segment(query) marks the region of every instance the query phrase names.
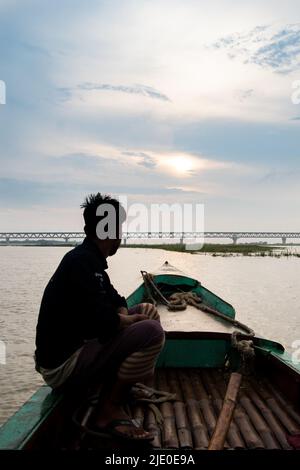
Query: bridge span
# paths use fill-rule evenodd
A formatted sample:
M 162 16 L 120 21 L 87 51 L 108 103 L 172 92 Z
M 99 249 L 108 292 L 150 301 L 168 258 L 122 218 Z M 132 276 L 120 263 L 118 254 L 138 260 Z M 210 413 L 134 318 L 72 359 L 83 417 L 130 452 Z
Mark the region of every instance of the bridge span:
M 239 239 L 275 239 L 281 239 L 283 245 L 285 245 L 288 239 L 300 239 L 300 232 L 234 232 L 208 231 L 203 233 L 195 232 L 124 232 L 122 236 L 125 245 L 128 240 L 138 239 L 136 240 L 149 239 L 170 239 L 168 240 L 178 239 L 180 243 L 184 243 L 184 240 L 193 240 L 191 239 L 205 240 L 213 238 L 218 239 L 231 239 L 235 245 Z M 85 236 L 84 232 L 0 232 L 0 240 L 9 243 L 13 241 L 30 241 L 63 240 L 67 243 L 74 240 L 82 240 Z

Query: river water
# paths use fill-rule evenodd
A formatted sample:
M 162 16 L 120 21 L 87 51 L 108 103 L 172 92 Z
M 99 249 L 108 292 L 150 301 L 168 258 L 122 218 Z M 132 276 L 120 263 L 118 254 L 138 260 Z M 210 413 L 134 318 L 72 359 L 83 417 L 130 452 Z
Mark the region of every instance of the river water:
M 200 280 L 204 286 L 234 305 L 239 320 L 249 325 L 259 334 L 282 343 L 288 351 L 293 352 L 293 342 L 300 339 L 300 310 L 299 306 L 300 294 L 300 258 L 295 257 L 281 258 L 249 256 L 215 257 L 211 255 L 183 253 L 152 249 L 122 248 L 113 258 L 109 259 L 109 273 L 114 286 L 124 295 L 131 293 L 141 281 L 139 273 L 141 269 L 156 270 L 166 260 L 188 274 Z M 40 376 L 35 372 L 33 360 L 35 329 L 41 296 L 44 288 L 62 257 L 71 248 L 57 247 L 31 247 L 1 246 L 0 251 L 0 343 L 2 353 L 5 345 L 6 353 L 6 365 L 2 364 L 3 354 L 0 361 L 0 426 L 42 383 Z

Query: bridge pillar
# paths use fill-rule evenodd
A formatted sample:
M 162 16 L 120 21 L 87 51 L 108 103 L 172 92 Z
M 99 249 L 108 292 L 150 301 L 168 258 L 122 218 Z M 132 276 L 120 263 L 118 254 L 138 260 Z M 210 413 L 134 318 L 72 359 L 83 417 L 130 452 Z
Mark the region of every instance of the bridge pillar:
M 287 238 L 288 237 L 284 236 L 282 238 L 282 244 L 285 245 L 286 245 Z
M 126 246 L 127 242 L 127 238 L 123 238 L 123 245 Z
M 182 234 L 180 238 L 180 245 L 183 245 L 184 243 L 184 235 Z
M 6 243 L 9 244 L 10 242 L 10 238 L 8 237 L 6 237 Z
M 238 237 L 235 235 L 233 235 L 232 240 L 233 240 L 233 244 L 236 245 L 237 243 Z
M 65 243 L 68 243 L 69 239 L 68 237 L 65 237 Z

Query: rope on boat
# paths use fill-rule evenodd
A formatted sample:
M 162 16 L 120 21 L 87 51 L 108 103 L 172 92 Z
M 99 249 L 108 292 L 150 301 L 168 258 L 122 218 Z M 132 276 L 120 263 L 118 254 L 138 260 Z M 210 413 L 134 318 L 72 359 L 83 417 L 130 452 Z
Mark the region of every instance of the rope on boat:
M 129 402 L 132 404 L 141 404 L 150 409 L 153 413 L 157 424 L 161 427 L 164 420 L 163 416 L 157 405 L 163 403 L 177 400 L 177 394 L 156 389 L 145 385 L 145 384 L 137 382 L 133 385 L 131 389 Z M 86 399 L 75 411 L 72 416 L 72 421 L 83 433 L 81 437 L 82 438 L 87 434 L 105 438 L 111 438 L 110 434 L 95 432 L 88 427 L 88 421 L 95 408 L 98 406 L 101 399 L 101 392 L 100 394 L 96 394 Z M 130 417 L 130 410 L 129 403 L 126 403 L 127 413 Z M 132 419 L 132 421 L 138 425 L 136 420 Z
M 162 403 L 166 401 L 172 401 L 176 400 L 176 393 L 173 393 L 165 391 L 155 389 L 146 385 L 142 383 L 136 383 L 131 390 L 131 398 L 136 401 L 147 403 Z
M 153 275 L 145 271 L 141 271 L 147 294 L 150 301 L 156 305 L 157 303 L 156 298 L 162 303 L 167 306 L 168 310 L 173 311 L 180 311 L 186 309 L 189 304 L 204 312 L 209 313 L 230 323 L 234 326 L 246 332 L 246 335 L 250 337 L 255 337 L 255 332 L 251 328 L 241 322 L 226 315 L 204 304 L 202 298 L 197 293 L 192 291 L 188 292 L 177 292 L 170 295 L 169 299 L 166 298 L 154 281 Z M 236 332 L 236 335 L 241 333 Z
M 236 348 L 240 355 L 242 360 L 242 367 L 244 370 L 246 366 L 248 366 L 255 356 L 255 352 L 253 343 L 252 339 L 240 339 L 239 337 L 239 333 L 238 331 L 234 331 L 231 336 L 231 343 L 234 348 Z
M 162 414 L 160 410 L 157 405 L 165 402 L 176 401 L 177 397 L 176 393 L 166 392 L 168 391 L 157 390 L 142 383 L 136 383 L 131 390 L 131 397 L 134 403 L 140 403 L 148 406 L 153 413 L 156 421 L 160 427 L 163 423 L 164 419 Z

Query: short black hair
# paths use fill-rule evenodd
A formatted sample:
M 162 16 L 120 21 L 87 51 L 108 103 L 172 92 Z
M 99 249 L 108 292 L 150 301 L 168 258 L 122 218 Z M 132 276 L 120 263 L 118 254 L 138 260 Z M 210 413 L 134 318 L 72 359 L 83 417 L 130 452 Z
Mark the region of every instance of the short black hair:
M 108 215 L 108 211 L 106 210 L 103 215 L 97 215 L 97 211 L 100 206 L 109 205 L 114 209 L 114 218 L 112 222 L 115 228 L 115 237 L 111 237 L 107 236 L 106 238 L 114 238 L 118 237 L 120 231 L 121 225 L 126 219 L 126 212 L 124 208 L 119 201 L 106 194 L 102 194 L 98 192 L 94 194 L 89 194 L 85 199 L 81 206 L 84 210 L 83 215 L 85 223 L 85 227 L 84 228 L 86 235 L 95 237 L 97 234 L 97 227 L 98 223 Z M 104 230 L 108 233 L 109 226 L 107 223 Z

